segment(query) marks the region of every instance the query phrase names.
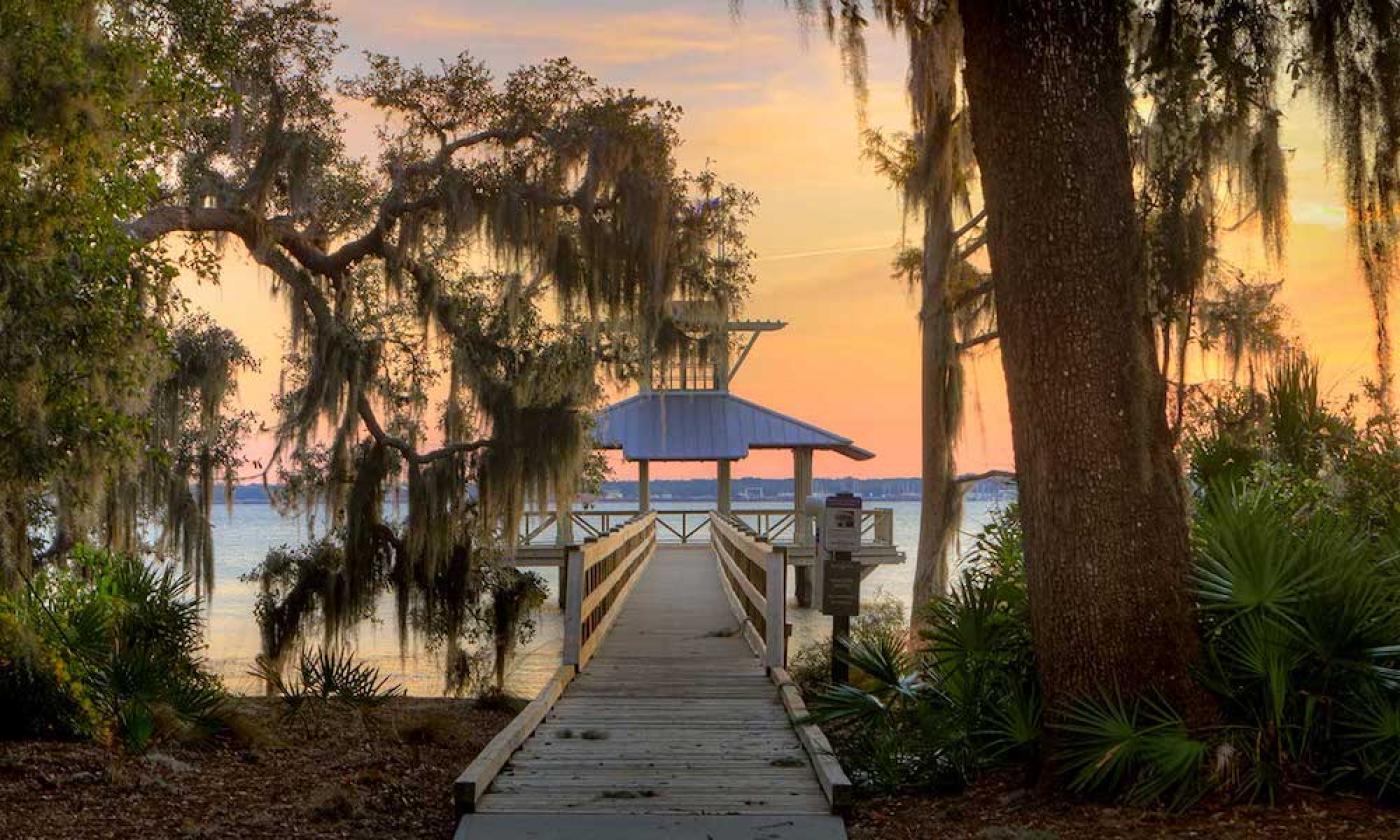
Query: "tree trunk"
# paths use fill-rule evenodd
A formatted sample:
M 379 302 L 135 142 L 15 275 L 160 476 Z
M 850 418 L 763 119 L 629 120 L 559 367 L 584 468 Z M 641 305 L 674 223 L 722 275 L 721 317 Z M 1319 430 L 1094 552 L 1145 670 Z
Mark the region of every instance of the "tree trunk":
M 1187 589 L 1190 556 L 1184 490 L 1170 439 L 1139 250 L 1127 125 L 1125 5 L 1117 0 L 970 0 L 961 4 L 965 32 L 966 84 L 988 218 L 988 239 L 1024 524 L 1034 644 L 1049 709 L 1075 697 L 1120 687 L 1126 694 L 1158 689 L 1193 723 L 1211 719 L 1213 706 L 1188 671 L 1200 648 Z
M 918 631 L 923 623 L 923 608 L 930 600 L 948 593 L 947 554 L 951 535 L 958 526 L 961 512 L 961 490 L 955 483 L 954 447 L 961 396 L 960 377 L 953 375 L 958 359 L 942 281 L 930 282 L 926 266 L 921 315 L 921 361 L 922 457 L 920 527 L 911 605 L 911 629 L 914 642 L 918 643 Z M 926 236 L 926 255 L 928 241 L 935 237 Z
M 953 210 L 959 164 L 954 133 L 954 116 L 958 107 L 956 78 L 959 32 L 954 15 L 947 15 L 911 42 L 911 51 L 923 50 L 922 59 L 912 63 L 920 69 L 921 79 L 911 79 L 910 95 L 915 104 L 916 139 L 926 158 L 922 196 L 924 220 L 920 313 L 922 442 L 920 532 L 911 605 L 911 634 L 916 645 L 926 603 L 947 593 L 947 553 L 951 535 L 960 522 L 961 498 L 955 479 L 954 448 L 961 420 L 962 378 L 947 285 L 958 262 Z

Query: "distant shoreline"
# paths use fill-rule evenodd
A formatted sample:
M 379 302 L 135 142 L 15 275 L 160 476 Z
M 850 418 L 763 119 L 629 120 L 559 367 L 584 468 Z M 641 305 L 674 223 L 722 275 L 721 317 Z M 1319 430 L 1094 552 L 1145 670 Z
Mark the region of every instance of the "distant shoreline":
M 235 491 L 233 504 L 268 505 L 272 501 L 261 486 L 244 486 Z M 980 487 L 973 487 L 964 498 L 969 501 L 1013 502 L 1016 498 L 1015 489 L 986 491 Z M 678 496 L 656 491 L 653 484 L 652 503 L 672 504 L 677 503 L 712 504 L 718 499 L 713 495 Z M 771 505 L 789 505 L 793 501 L 790 493 L 761 496 L 747 496 L 736 494 L 730 498 L 736 503 L 767 503 Z M 872 502 L 919 502 L 923 498 L 919 495 L 883 495 L 857 492 L 864 500 Z M 588 504 L 607 503 L 635 503 L 639 500 L 634 493 L 596 498 Z M 217 499 L 222 493 L 221 489 L 215 495 Z

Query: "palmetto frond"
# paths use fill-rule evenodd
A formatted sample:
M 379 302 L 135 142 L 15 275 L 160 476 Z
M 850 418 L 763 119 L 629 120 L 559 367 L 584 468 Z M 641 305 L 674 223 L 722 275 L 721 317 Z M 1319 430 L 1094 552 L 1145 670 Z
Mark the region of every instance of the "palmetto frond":
M 811 719 L 817 723 L 841 721 L 867 725 L 919 703 L 932 688 L 914 668 L 914 661 L 906 646 L 905 635 L 896 628 L 878 628 L 850 640 L 835 653 L 854 670 L 853 684 L 831 686 L 813 699 Z
M 1342 740 L 1364 779 L 1376 786 L 1381 796 L 1393 795 L 1400 787 L 1400 693 L 1392 688 L 1367 690 L 1347 704 L 1341 716 Z
M 1282 538 L 1287 532 L 1289 524 L 1264 490 L 1222 486 L 1212 493 L 1212 498 L 1227 497 L 1198 518 L 1196 533 L 1198 559 L 1193 574 L 1194 591 L 1204 609 L 1222 614 L 1224 622 L 1245 613 L 1260 612 L 1284 621 L 1294 621 L 1293 609 L 1308 592 L 1314 571 L 1304 564 L 1301 546 L 1295 541 Z
M 1124 790 L 1129 801 L 1144 804 L 1161 801 L 1177 809 L 1192 804 L 1205 792 L 1207 775 L 1204 770 L 1209 749 L 1206 743 L 1189 735 L 1182 720 L 1162 701 L 1150 698 L 1126 699 L 1116 692 L 1081 699 L 1069 705 L 1058 728 L 1063 745 L 1059 755 L 1072 790 L 1096 794 L 1114 794 Z

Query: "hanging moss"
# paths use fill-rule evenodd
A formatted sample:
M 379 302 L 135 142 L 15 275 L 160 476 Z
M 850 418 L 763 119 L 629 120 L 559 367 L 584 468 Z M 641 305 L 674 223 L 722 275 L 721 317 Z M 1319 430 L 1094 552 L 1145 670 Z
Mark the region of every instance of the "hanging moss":
M 204 597 L 212 591 L 214 575 L 211 525 L 216 479 L 222 479 L 226 507 L 231 505 L 237 470 L 242 464 L 241 439 L 250 429 L 251 416 L 229 410 L 239 373 L 254 367 L 254 360 L 235 334 L 197 315 L 172 328 L 165 355 L 164 375 L 153 384 L 145 417 L 145 441 L 138 458 L 119 459 L 104 471 L 92 472 L 86 485 L 66 484 L 58 496 L 58 530 L 75 540 L 93 540 L 125 553 L 144 552 L 142 522 L 152 522 L 158 529 L 152 549 L 160 556 L 178 560 Z M 95 520 L 88 511 L 100 512 Z
M 1311 89 L 1327 120 L 1331 145 L 1344 163 L 1345 190 L 1351 226 L 1375 320 L 1379 395 L 1382 408 L 1392 407 L 1392 350 L 1388 326 L 1390 293 L 1396 269 L 1395 242 L 1400 229 L 1400 78 L 1400 17 L 1390 3 L 1309 3 L 1299 18 L 1304 35 L 1299 58 L 1306 62 Z
M 532 572 L 524 572 L 511 568 L 499 568 L 489 581 L 491 600 L 488 622 L 491 628 L 495 652 L 494 667 L 495 689 L 503 692 L 507 660 L 519 642 L 528 642 L 534 630 L 532 616 L 544 602 L 547 592 L 542 577 Z
M 667 304 L 676 294 L 737 307 L 752 276 L 743 229 L 754 198 L 707 173 L 685 174 L 674 165 L 679 110 L 671 104 L 603 87 L 565 59 L 527 67 L 498 80 L 465 54 L 430 71 L 371 55 L 365 77 L 341 84 L 341 94 L 367 101 L 387 117 L 378 172 L 365 176 L 343 153 L 336 106 L 325 83 L 336 44 L 321 15 L 295 4 L 254 10 L 240 23 L 245 65 L 238 70 L 238 99 L 197 129 L 182 172 L 192 195 L 240 220 L 230 233 L 273 273 L 289 307 L 290 337 L 282 373 L 271 474 L 280 475 L 279 507 L 319 517 L 334 535 L 329 548 L 296 558 L 272 557 L 264 570 L 269 655 L 281 651 L 315 619 L 340 633 L 383 586 L 393 588 L 401 631 L 428 628 L 451 652 L 479 615 L 480 576 L 512 538 L 526 501 L 569 503 L 590 448 L 588 428 L 604 372 L 635 373 L 641 350 L 666 345 Z M 383 521 L 382 506 L 402 485 L 408 508 L 401 528 Z
M 262 653 L 274 664 L 279 664 L 305 632 L 320 622 L 328 642 L 342 629 L 372 614 L 373 602 L 353 598 L 355 588 L 349 586 L 345 575 L 343 549 L 333 540 L 327 539 L 294 549 L 284 546 L 269 552 L 265 560 L 243 579 L 260 584 L 260 592 L 253 611 L 261 631 Z

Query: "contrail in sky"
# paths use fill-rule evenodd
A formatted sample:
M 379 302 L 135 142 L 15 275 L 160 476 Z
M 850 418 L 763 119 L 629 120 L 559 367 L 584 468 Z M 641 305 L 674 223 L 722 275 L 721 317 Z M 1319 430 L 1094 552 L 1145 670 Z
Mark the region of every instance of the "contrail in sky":
M 893 250 L 894 246 L 887 243 L 878 245 L 855 246 L 840 248 L 835 248 L 795 252 L 756 257 L 754 261 L 775 261 L 796 259 L 812 257 L 886 250 Z

